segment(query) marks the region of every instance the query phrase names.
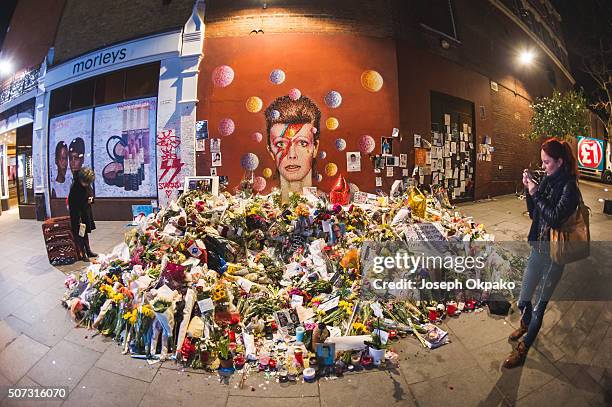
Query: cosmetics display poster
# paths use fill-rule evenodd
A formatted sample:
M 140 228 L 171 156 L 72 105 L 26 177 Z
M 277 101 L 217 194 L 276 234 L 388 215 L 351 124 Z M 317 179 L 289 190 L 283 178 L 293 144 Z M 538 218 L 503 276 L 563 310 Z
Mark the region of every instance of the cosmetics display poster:
M 94 146 L 95 193 L 97 197 L 132 198 L 148 198 L 157 196 L 156 158 L 156 113 L 157 97 L 149 98 L 114 104 L 96 108 L 94 114 Z
M 52 198 L 67 198 L 73 179 L 73 171 L 77 171 L 84 167 L 91 167 L 92 109 L 83 110 L 50 119 L 48 152 L 49 160 L 49 182 Z

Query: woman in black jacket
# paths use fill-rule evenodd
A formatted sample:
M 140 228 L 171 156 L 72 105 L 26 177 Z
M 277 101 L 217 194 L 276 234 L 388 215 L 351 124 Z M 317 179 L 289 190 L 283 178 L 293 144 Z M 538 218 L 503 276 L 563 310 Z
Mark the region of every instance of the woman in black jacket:
M 532 250 L 523 278 L 518 306 L 521 311 L 520 327 L 509 336 L 510 340 L 517 341 L 524 335 L 523 340 L 519 341 L 517 347 L 504 362 L 503 367 L 512 368 L 523 364 L 528 351 L 539 331 L 546 306 L 562 274 L 564 267 L 551 261 L 550 254 L 550 228 L 559 228 L 576 210 L 581 198 L 577 183 L 578 172 L 576 159 L 569 143 L 552 138 L 543 143 L 541 150 L 542 166 L 546 174 L 539 185 L 526 169 L 523 174 L 523 183 L 527 190 L 527 206 L 532 223 L 528 237 Z M 535 306 L 530 302 L 535 292 L 536 296 Z
M 93 216 L 91 205 L 93 202 L 93 191 L 91 185 L 94 179 L 94 172 L 89 168 L 82 168 L 77 172 L 69 192 L 68 199 L 69 210 L 71 221 L 71 227 L 73 234 L 81 252 L 81 259 L 84 261 L 89 261 L 89 257 L 97 257 L 97 254 L 91 251 L 88 236 L 88 234 L 96 228 Z M 83 237 L 79 235 L 80 223 L 85 224 L 85 232 Z

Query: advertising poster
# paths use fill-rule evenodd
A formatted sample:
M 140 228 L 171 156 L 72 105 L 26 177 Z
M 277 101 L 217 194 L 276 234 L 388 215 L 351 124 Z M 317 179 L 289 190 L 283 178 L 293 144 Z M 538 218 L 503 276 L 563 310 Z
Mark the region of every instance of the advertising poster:
M 156 97 L 126 102 L 95 108 L 94 129 L 94 147 L 95 193 L 97 197 L 136 198 L 157 197 L 156 176 L 156 147 L 155 143 L 156 131 Z
M 84 167 L 91 167 L 91 140 L 92 118 L 92 108 L 50 119 L 49 132 L 49 179 L 52 198 L 64 198 L 68 196 L 73 177 L 72 173 L 77 171 Z

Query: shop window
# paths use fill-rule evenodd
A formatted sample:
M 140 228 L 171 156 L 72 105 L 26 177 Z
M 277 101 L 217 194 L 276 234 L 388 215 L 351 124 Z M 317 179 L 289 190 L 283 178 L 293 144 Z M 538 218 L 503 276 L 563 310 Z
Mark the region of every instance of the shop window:
M 125 98 L 130 99 L 148 96 L 154 96 L 157 94 L 159 79 L 159 64 L 150 64 L 126 70 L 126 85 Z
M 72 85 L 71 94 L 71 110 L 78 110 L 84 108 L 93 106 L 94 100 L 94 88 L 95 80 L 90 79 L 88 80 L 81 81 Z
M 418 2 L 418 9 L 420 21 L 423 27 L 445 35 L 454 39 L 458 39 L 452 4 L 451 0 L 422 0 Z
M 106 105 L 133 99 L 157 96 L 159 79 L 159 63 L 152 63 L 122 70 L 90 79 L 85 80 L 53 90 L 51 94 L 50 107 L 50 117 L 53 117 L 88 107 Z
M 17 128 L 16 136 L 17 180 L 18 203 L 22 205 L 34 204 L 33 168 L 32 149 L 32 138 L 33 126 L 31 124 Z
M 52 116 L 59 115 L 66 112 L 70 111 L 70 97 L 71 91 L 70 86 L 66 86 L 61 88 L 53 90 L 51 93 L 50 102 L 50 115 Z
M 95 92 L 95 101 L 96 105 L 108 104 L 117 102 L 123 100 L 125 78 L 124 71 L 120 71 L 101 76 L 96 79 Z

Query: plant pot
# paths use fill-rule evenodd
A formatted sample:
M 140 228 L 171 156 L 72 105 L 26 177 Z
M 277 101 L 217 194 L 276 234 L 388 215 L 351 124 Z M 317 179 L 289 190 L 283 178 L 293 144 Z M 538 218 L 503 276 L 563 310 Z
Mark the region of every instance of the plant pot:
M 372 357 L 374 365 L 379 366 L 384 359 L 385 355 L 385 349 L 377 349 L 370 347 L 369 350 L 369 355 Z
M 224 359 L 220 358 L 220 366 L 223 368 L 227 368 L 225 369 L 232 368 L 233 366 L 233 357 L 229 357 L 228 359 Z
M 210 356 L 210 352 L 206 350 L 200 352 L 200 359 L 202 363 L 202 364 L 207 365 L 209 362 Z

